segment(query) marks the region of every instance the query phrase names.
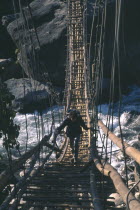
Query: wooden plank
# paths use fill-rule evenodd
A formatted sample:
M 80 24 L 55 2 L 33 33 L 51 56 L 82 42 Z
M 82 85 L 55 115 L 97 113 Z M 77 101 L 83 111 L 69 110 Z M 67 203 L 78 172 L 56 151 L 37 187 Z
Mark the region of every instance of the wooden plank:
M 125 141 L 121 141 L 123 140 L 119 138 L 114 134 L 104 125 L 102 121 L 99 120 L 98 123 L 99 127 L 101 127 L 101 128 L 104 132 L 107 137 L 115 144 L 123 151 L 123 149 L 125 149 L 125 153 L 129 156 L 133 158 L 136 162 L 140 164 L 140 151 L 131 146 L 127 143 Z
M 83 209 L 84 208 L 88 210 L 88 209 L 92 210 L 90 209 L 95 209 L 90 205 L 84 205 L 86 204 L 82 205 L 84 204 L 79 205 L 73 204 L 66 204 L 68 203 L 64 204 L 56 204 L 50 203 L 52 204 L 48 203 L 47 205 L 43 203 L 34 203 L 30 206 L 35 207 L 43 207 L 41 206 L 46 207 L 52 207 L 56 208 L 59 207 L 57 208 L 62 207 L 63 209 L 66 208 L 79 208 Z M 22 206 L 20 207 L 24 206 L 20 204 L 19 207 Z
M 110 171 L 110 177 L 112 180 L 116 189 L 122 198 L 125 203 L 127 203 L 127 195 L 129 192 L 128 188 L 126 186 L 123 181 L 121 177 L 118 173 L 110 164 L 106 163 L 104 163 L 104 168 Z M 128 198 L 129 208 L 131 210 L 140 210 L 140 202 L 134 197 L 132 193 L 130 193 Z
M 57 188 L 52 190 L 50 190 L 50 189 L 46 187 L 47 188 L 43 187 L 45 188 L 37 188 L 39 189 L 35 188 L 37 189 L 30 187 L 28 187 L 26 192 L 29 193 L 31 192 L 38 193 L 38 191 L 43 193 L 43 192 L 47 193 L 45 192 L 49 193 L 53 193 L 52 192 L 57 194 L 58 193 L 63 193 L 61 192 L 66 193 L 89 193 L 90 189 L 91 188 L 86 187 L 86 189 L 76 189 L 72 188 L 74 189 L 66 188 L 67 189 L 63 188 L 65 189 L 60 188 L 58 192 L 58 189 Z
M 71 202 L 70 203 L 74 202 L 83 203 L 87 202 L 88 203 L 92 203 L 92 199 L 88 198 L 90 199 L 85 199 L 81 198 L 83 199 L 78 198 L 70 197 L 63 199 L 62 195 L 60 198 L 56 199 L 55 196 L 51 198 L 50 197 L 47 201 L 47 197 L 37 197 L 39 196 L 30 197 L 32 196 L 28 197 L 24 197 L 23 195 L 23 200 L 33 202 L 43 202 L 47 203 L 48 202 L 46 201 L 55 203 L 58 202 L 65 202 L 63 203 L 67 202 Z
M 39 144 L 29 151 L 23 155 L 17 160 L 14 160 L 11 165 L 12 171 L 14 173 L 22 167 L 23 165 L 27 160 L 28 159 L 40 149 L 38 148 L 41 148 L 45 142 L 49 140 L 51 136 L 51 134 L 47 136 L 46 136 L 41 140 Z M 0 192 L 2 191 L 7 184 L 9 180 L 13 178 L 13 173 L 12 175 L 11 171 L 9 167 L 7 169 L 0 174 Z

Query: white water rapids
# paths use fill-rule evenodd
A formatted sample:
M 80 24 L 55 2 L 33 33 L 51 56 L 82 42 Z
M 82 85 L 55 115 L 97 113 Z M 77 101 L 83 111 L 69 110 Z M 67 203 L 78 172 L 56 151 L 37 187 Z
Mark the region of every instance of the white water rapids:
M 57 121 L 55 125 L 57 127 L 62 121 L 62 119 L 63 107 L 54 106 L 54 107 L 48 109 L 44 111 L 42 116 L 43 122 L 43 124 L 41 123 L 42 121 L 37 111 L 33 114 L 26 114 L 26 116 L 17 112 L 15 119 L 15 123 L 20 125 L 20 133 L 18 139 L 18 140 L 20 144 L 20 150 L 22 154 L 24 154 L 26 147 L 26 143 L 27 145 L 27 149 L 29 149 L 35 146 L 42 137 L 42 135 L 46 134 L 47 135 L 49 133 L 51 125 L 52 118 L 51 115 L 53 111 L 54 115 L 54 116 Z M 123 96 L 122 101 L 120 119 L 121 126 L 123 137 L 123 139 L 132 145 L 137 139 L 138 133 L 140 133 L 140 128 L 139 130 L 140 122 L 140 87 L 134 86 L 133 85 L 129 94 L 125 96 Z M 113 118 L 111 119 L 113 123 L 113 131 L 119 138 L 120 136 L 120 129 L 119 124 L 118 109 L 119 103 L 115 103 L 114 105 L 114 109 Z M 108 113 L 108 104 L 102 104 L 99 108 L 99 119 L 101 119 L 106 125 L 106 122 L 109 116 Z M 117 168 L 119 172 L 121 171 L 123 166 L 121 161 L 119 160 L 115 154 L 119 152 L 113 153 L 114 154 L 112 164 Z M 6 152 L 2 145 L 2 140 L 0 140 L 0 151 L 2 155 L 6 155 Z M 106 151 L 110 152 L 111 145 L 111 141 L 107 139 L 107 144 L 108 150 Z M 99 146 L 102 147 L 101 138 L 100 140 L 100 135 L 98 136 Z M 113 145 L 113 151 L 120 149 L 115 145 Z M 16 159 L 18 155 L 17 151 L 13 151 L 13 153 Z M 42 125 L 42 129 L 39 128 L 38 125 Z M 61 120 L 59 119 L 60 117 L 61 115 Z M 101 133 L 102 135 L 102 131 L 100 131 Z

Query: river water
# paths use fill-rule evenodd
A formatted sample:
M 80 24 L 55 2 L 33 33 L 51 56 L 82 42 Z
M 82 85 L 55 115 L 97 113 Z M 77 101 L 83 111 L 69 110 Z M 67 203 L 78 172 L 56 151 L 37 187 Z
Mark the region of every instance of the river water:
M 129 94 L 122 97 L 120 112 L 120 115 L 119 112 L 119 102 L 115 103 L 114 106 L 113 112 L 113 117 L 111 117 L 112 115 L 108 115 L 109 105 L 107 104 L 102 104 L 99 108 L 99 119 L 101 119 L 105 125 L 109 118 L 110 120 L 110 128 L 111 130 L 113 124 L 113 132 L 116 136 L 121 137 L 128 143 L 132 146 L 134 142 L 136 142 L 138 138 L 138 134 L 140 133 L 140 87 L 136 86 L 132 86 L 131 85 Z M 112 150 L 114 151 L 112 157 L 111 164 L 116 168 L 121 175 L 124 175 L 124 163 L 123 158 L 124 160 L 122 153 L 117 149 L 119 149 L 116 145 L 112 145 Z M 107 147 L 106 149 L 102 150 L 105 155 L 107 149 L 107 151 L 108 155 L 111 151 L 111 141 L 107 139 L 106 141 L 106 138 L 104 144 L 108 146 Z M 128 158 L 128 164 L 129 166 L 134 165 L 134 161 Z M 101 139 L 99 136 L 99 144 L 102 148 L 103 144 L 101 143 Z M 103 133 L 100 129 L 100 131 L 102 137 Z M 120 126 L 118 125 L 121 125 L 121 133 L 120 130 Z M 122 131 L 122 136 L 121 134 Z
M 132 145 L 137 139 L 138 133 L 140 133 L 140 128 L 139 130 L 140 122 L 140 87 L 136 86 L 131 86 L 129 94 L 122 97 L 121 109 L 120 112 L 120 118 L 118 112 L 119 102 L 115 103 L 113 111 L 113 118 L 109 113 L 108 115 L 109 105 L 107 104 L 103 104 L 98 107 L 99 111 L 99 118 L 106 124 L 109 118 L 112 126 L 113 124 L 113 132 L 120 138 L 120 133 L 119 118 L 120 120 L 121 126 L 123 139 Z M 63 107 L 54 106 L 51 108 L 49 108 L 43 111 L 42 118 L 36 110 L 33 114 L 28 114 L 24 115 L 17 112 L 15 119 L 15 123 L 20 125 L 20 134 L 18 138 L 20 145 L 20 150 L 23 155 L 26 149 L 28 150 L 37 144 L 41 139 L 44 134 L 48 134 L 50 130 L 52 119 L 52 114 L 56 120 L 54 129 L 59 125 L 62 120 Z M 118 150 L 117 146 L 113 145 L 113 155 L 112 162 L 113 166 L 117 168 L 120 172 L 122 166 L 121 161 L 117 158 Z M 105 140 L 104 144 L 108 145 L 107 146 L 107 151 L 109 154 L 111 151 L 111 140 Z M 100 133 L 98 137 L 99 145 L 100 147 L 104 146 L 102 144 L 101 137 L 103 134 L 100 129 Z M 1 154 L 5 155 L 6 153 L 5 149 L 2 146 L 2 140 L 0 143 L 0 150 Z M 17 159 L 18 155 L 17 151 L 13 151 L 13 156 Z M 60 137 L 58 144 L 60 144 L 61 139 Z M 107 152 L 104 149 L 103 153 Z

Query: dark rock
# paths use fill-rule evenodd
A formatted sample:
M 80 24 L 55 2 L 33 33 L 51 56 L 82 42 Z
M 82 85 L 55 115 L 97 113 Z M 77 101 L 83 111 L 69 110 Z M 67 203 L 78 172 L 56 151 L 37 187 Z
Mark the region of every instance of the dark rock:
M 23 72 L 21 66 L 17 63 L 15 63 L 13 59 L 9 58 L 10 59 L 0 59 L 0 67 L 1 81 L 3 82 L 9 79 L 15 78 L 17 79 L 23 77 Z
M 102 88 L 105 90 L 110 88 L 110 79 L 106 78 L 105 77 L 102 81 Z
M 53 104 L 50 104 L 50 95 L 54 94 L 53 93 L 50 87 L 50 84 L 46 84 L 46 85 L 34 80 L 30 80 L 30 79 L 25 78 L 23 79 L 11 79 L 6 81 L 5 83 L 6 83 L 9 90 L 15 97 L 15 98 L 13 101 L 13 107 L 16 111 L 31 112 L 35 110 L 41 110 Z
M 128 0 L 126 4 L 122 2 L 122 13 L 120 25 L 119 41 L 118 46 L 119 44 L 119 67 L 118 64 L 117 54 L 115 54 L 115 57 L 116 67 L 114 71 L 115 77 L 115 89 L 118 86 L 119 82 L 119 75 L 117 74 L 120 74 L 121 86 L 122 90 L 127 86 L 131 84 L 135 84 L 140 85 L 140 80 L 138 79 L 140 76 L 140 64 L 139 60 L 140 56 L 140 31 L 138 27 L 140 18 L 140 13 L 135 12 L 140 9 L 140 3 L 138 0 L 136 4 L 132 4 L 131 0 Z M 105 61 L 104 76 L 110 78 L 110 74 L 112 67 L 112 61 L 113 49 L 115 30 L 115 2 L 112 2 L 108 7 L 107 12 L 107 16 L 105 42 L 105 50 L 104 55 L 105 55 L 104 59 Z
M 25 7 L 23 10 L 24 15 L 23 17 L 23 13 L 19 18 L 8 25 L 7 29 L 12 38 L 16 44 L 19 50 L 18 59 L 21 65 L 24 69 L 27 75 L 40 81 L 42 75 L 37 74 L 42 68 L 42 72 L 48 72 L 52 80 L 56 85 L 60 85 L 64 84 L 64 74 L 66 55 L 65 47 L 66 41 L 66 5 L 63 1 L 49 0 L 44 0 L 40 1 L 36 0 L 30 4 L 33 20 L 32 22 L 30 11 L 28 7 Z M 46 64 L 47 68 L 43 68 Z M 36 30 L 38 36 L 36 36 Z M 26 19 L 22 18 L 25 16 Z
M 55 85 L 64 85 L 66 56 L 66 50 L 65 46 L 66 42 L 66 5 L 64 1 L 56 0 L 41 0 L 43 1 L 34 0 L 30 5 L 32 13 L 33 20 L 32 20 L 29 8 L 24 5 L 23 12 L 17 20 L 9 23 L 11 16 L 3 19 L 8 24 L 7 28 L 9 33 L 16 44 L 19 50 L 18 58 L 20 63 L 27 75 L 32 77 L 40 81 L 43 76 L 38 74 L 40 71 L 49 73 L 51 79 Z M 127 0 L 127 4 L 122 4 L 122 9 L 123 13 L 120 25 L 119 54 L 120 52 L 120 69 L 118 67 L 116 58 L 116 67 L 114 71 L 114 76 L 115 80 L 114 84 L 115 88 L 115 98 L 118 94 L 119 86 L 119 76 L 118 72 L 120 72 L 121 84 L 122 91 L 124 95 L 127 90 L 127 86 L 134 83 L 140 85 L 140 64 L 139 60 L 140 54 L 140 32 L 139 27 L 140 13 L 139 14 L 140 3 L 132 4 L 131 0 Z M 106 19 L 106 23 L 104 53 L 104 78 L 111 78 L 112 61 L 115 26 L 115 0 L 110 0 L 108 3 Z M 93 3 L 96 1 L 88 1 L 88 34 L 90 34 L 93 11 Z M 92 46 L 95 44 L 95 40 L 96 29 L 94 29 L 93 34 Z M 106 89 L 107 92 L 103 93 L 104 97 L 110 91 Z M 100 11 L 102 11 L 102 2 L 100 5 Z M 94 53 L 94 46 L 90 51 Z M 36 32 L 37 30 L 38 38 L 36 36 Z M 96 17 L 95 18 L 95 22 L 97 22 Z
M 17 18 L 19 18 L 19 14 L 14 14 L 16 15 L 12 14 L 10 15 L 3 16 L 1 22 L 2 20 L 2 25 L 6 26 L 11 22 L 15 20 Z
M 10 56 L 10 58 L 13 57 L 11 58 L 16 59 L 15 52 L 15 44 L 13 42 L 11 37 L 8 33 L 5 27 L 0 24 L 0 58 L 2 59 L 6 59 L 4 58 L 8 59 Z

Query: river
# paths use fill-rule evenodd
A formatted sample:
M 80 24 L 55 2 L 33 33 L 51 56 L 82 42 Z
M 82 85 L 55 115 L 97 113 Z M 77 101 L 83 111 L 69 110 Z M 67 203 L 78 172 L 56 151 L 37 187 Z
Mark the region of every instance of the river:
M 122 97 L 121 107 L 120 112 L 120 118 L 118 113 L 119 102 L 115 102 L 113 110 L 113 116 L 108 112 L 109 108 L 109 104 L 101 104 L 98 108 L 98 118 L 102 120 L 106 124 L 109 118 L 112 126 L 113 124 L 113 132 L 120 138 L 120 133 L 119 118 L 120 120 L 121 127 L 123 139 L 131 145 L 136 141 L 137 141 L 137 137 L 140 132 L 139 125 L 140 127 L 140 87 L 136 86 L 131 86 L 129 94 Z M 62 121 L 63 107 L 54 106 L 47 109 L 42 112 L 42 118 L 36 110 L 33 114 L 29 113 L 25 115 L 23 114 L 17 113 L 15 119 L 15 123 L 20 125 L 20 133 L 18 139 L 20 144 L 20 148 L 21 154 L 33 147 L 39 142 L 44 134 L 48 134 L 50 130 L 52 121 L 52 116 L 54 116 L 55 120 L 54 130 Z M 118 155 L 118 149 L 116 145 L 112 145 L 112 150 L 114 151 L 112 157 L 112 162 L 113 166 L 117 168 L 120 172 L 122 169 L 122 160 L 119 160 Z M 108 145 L 107 146 L 107 152 L 110 153 L 111 151 L 111 140 L 105 140 L 104 144 Z M 101 137 L 103 134 L 101 130 L 98 136 L 98 144 L 101 148 L 103 145 L 101 139 Z M 0 150 L 1 154 L 6 155 L 6 151 L 2 146 L 2 140 L 0 143 Z M 18 158 L 18 153 L 15 149 L 13 152 L 14 158 Z M 61 142 L 61 138 L 59 138 L 58 143 L 59 145 Z M 106 150 L 103 150 L 103 153 L 106 153 Z

